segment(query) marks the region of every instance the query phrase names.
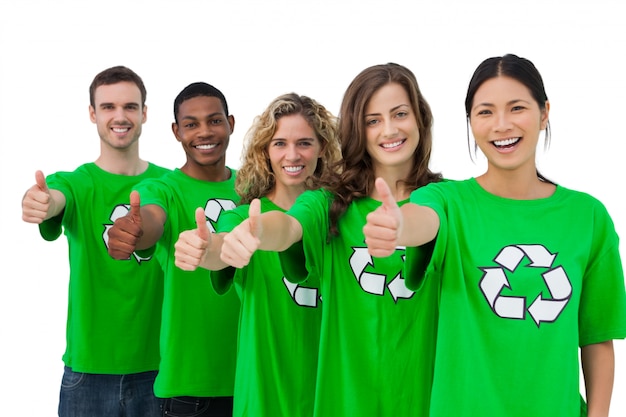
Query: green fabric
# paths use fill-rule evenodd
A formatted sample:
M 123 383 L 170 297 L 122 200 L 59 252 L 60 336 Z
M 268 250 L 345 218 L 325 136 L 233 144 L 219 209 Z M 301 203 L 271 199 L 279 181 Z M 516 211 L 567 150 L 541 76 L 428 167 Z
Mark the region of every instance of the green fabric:
M 224 210 L 232 209 L 238 199 L 234 189 L 235 171 L 231 170 L 231 179 L 221 182 L 210 182 L 193 179 L 177 169 L 162 178 L 144 181 L 137 186 L 142 205 L 156 204 L 164 209 L 167 214 L 163 235 L 156 246 L 155 255 L 166 272 L 161 334 L 161 362 L 154 389 L 157 396 L 165 398 L 176 396 L 233 396 L 237 325 L 240 303 L 234 291 L 219 297 L 213 290 L 207 271 L 200 268 L 192 272 L 182 270 L 175 266 L 174 247 L 180 232 L 196 228 L 195 211 L 197 207 L 204 207 L 210 229 L 214 231 L 217 220 Z
M 425 280 L 440 282 L 440 310 L 431 417 L 503 417 L 571 417 L 581 415 L 581 400 L 579 390 L 579 346 L 626 337 L 626 301 L 623 273 L 614 226 L 604 206 L 591 196 L 559 186 L 551 197 L 537 200 L 512 200 L 498 197 L 484 191 L 474 179 L 432 185 L 413 191 L 410 201 L 432 207 L 439 215 L 441 225 Z M 423 285 L 421 276 L 408 276 L 407 285 L 412 288 Z M 407 251 L 407 266 L 412 263 L 414 248 Z
M 288 212 L 299 221 L 303 229 L 303 258 L 310 276 L 319 276 L 321 282 L 322 316 L 318 372 L 316 384 L 315 416 L 323 417 L 332 416 L 353 417 L 374 416 L 381 417 L 422 416 L 427 414 L 433 350 L 436 310 L 435 288 L 427 285 L 418 293 L 407 290 L 402 275 L 405 249 L 400 248 L 392 256 L 384 258 L 372 258 L 368 255 L 362 231 L 367 214 L 376 209 L 381 203 L 369 198 L 359 199 L 351 204 L 338 223 L 339 235 L 327 243 L 328 211 L 331 198 L 327 192 L 319 190 L 304 192 Z
M 229 275 L 241 299 L 241 313 L 239 323 L 239 337 L 234 402 L 234 417 L 278 416 L 305 417 L 313 415 L 313 408 L 321 316 L 319 293 L 319 278 L 314 276 L 299 284 L 289 282 L 282 271 L 276 252 L 258 251 L 252 258 L 248 266 Z M 248 217 L 249 205 L 244 205 L 225 213 L 220 219 L 218 231 L 229 232 Z M 262 212 L 277 210 L 284 211 L 266 198 L 261 198 Z M 212 272 L 214 282 L 219 274 Z M 228 272 L 221 274 L 228 276 Z
M 70 271 L 66 336 L 66 348 L 63 358 L 65 364 L 78 372 L 102 374 L 130 374 L 158 369 L 159 359 L 158 343 L 163 285 L 163 275 L 156 260 L 142 258 L 135 254 L 128 260 L 118 261 L 109 256 L 106 245 L 109 229 L 117 217 L 125 215 L 128 210 L 130 192 L 141 179 L 160 176 L 169 170 L 151 164 L 143 174 L 136 176 L 124 176 L 105 172 L 92 162 L 81 166 L 72 172 L 57 172 L 47 177 L 48 188 L 62 192 L 66 199 L 66 207 L 62 214 L 40 224 L 41 235 L 47 240 L 54 240 L 64 233 L 68 242 Z

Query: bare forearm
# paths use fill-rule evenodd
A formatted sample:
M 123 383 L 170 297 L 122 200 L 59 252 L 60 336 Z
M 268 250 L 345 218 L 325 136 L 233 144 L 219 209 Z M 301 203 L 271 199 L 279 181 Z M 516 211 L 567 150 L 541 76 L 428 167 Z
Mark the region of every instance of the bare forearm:
M 163 234 L 165 222 L 167 217 L 165 211 L 160 206 L 154 205 L 146 205 L 141 207 L 142 228 L 143 234 L 137 239 L 136 250 L 142 250 L 150 248 L 156 244 Z
M 50 194 L 50 204 L 49 209 L 46 215 L 45 220 L 58 216 L 64 209 L 66 204 L 66 200 L 64 194 L 57 190 L 53 189 L 49 190 Z
M 608 417 L 610 402 L 612 394 L 614 379 L 614 350 L 612 341 L 607 341 L 582 347 L 581 352 L 581 358 L 585 384 L 588 409 L 588 417 Z
M 403 223 L 402 227 L 399 231 L 398 238 L 398 242 L 399 246 L 415 247 L 420 246 L 433 240 L 436 236 L 438 232 L 440 224 L 439 219 L 435 211 L 427 207 L 421 206 L 412 203 L 408 203 L 400 207 L 403 217 Z
M 200 264 L 201 267 L 212 271 L 216 271 L 221 270 L 230 265 L 221 260 L 220 255 L 223 240 L 225 233 L 211 234 L 211 239 L 208 247 L 206 248 L 204 256 Z
M 302 228 L 299 222 L 291 216 L 279 211 L 269 211 L 260 216 L 260 220 L 262 223 L 262 228 L 263 232 L 260 238 L 261 243 L 258 249 L 269 251 L 283 251 L 302 239 Z

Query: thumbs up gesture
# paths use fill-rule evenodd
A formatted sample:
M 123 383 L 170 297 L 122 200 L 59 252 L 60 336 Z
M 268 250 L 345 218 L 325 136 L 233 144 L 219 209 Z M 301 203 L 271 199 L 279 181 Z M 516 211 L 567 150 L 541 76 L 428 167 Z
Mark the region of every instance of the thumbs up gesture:
M 206 218 L 204 210 L 200 207 L 195 210 L 196 229 L 181 232 L 177 241 L 174 246 L 175 248 L 175 265 L 181 269 L 187 271 L 194 271 L 199 266 L 204 263 L 205 258 L 208 253 L 207 249 L 211 244 L 211 233 L 206 222 Z
M 262 236 L 261 205 L 259 199 L 255 199 L 250 203 L 249 210 L 249 217 L 240 224 L 224 237 L 220 256 L 222 261 L 236 268 L 241 268 L 247 265 L 255 251 L 259 248 L 261 242 L 260 237 Z
M 403 215 L 386 182 L 381 178 L 377 178 L 375 182 L 376 190 L 382 200 L 382 205 L 372 212 L 367 215 L 366 219 L 367 223 L 363 228 L 363 232 L 365 236 L 365 241 L 370 255 L 378 257 L 385 257 L 394 253 L 398 244 L 398 236 L 400 235 L 403 225 Z
M 52 199 L 43 172 L 38 170 L 35 174 L 36 183 L 32 187 L 28 189 L 23 198 L 22 203 L 22 218 L 24 222 L 39 224 L 49 217 L 48 214 L 50 210 Z
M 108 251 L 111 256 L 116 259 L 128 259 L 135 250 L 138 240 L 143 236 L 142 219 L 140 208 L 140 194 L 136 191 L 132 191 L 130 195 L 130 209 L 126 216 L 118 218 L 108 232 Z

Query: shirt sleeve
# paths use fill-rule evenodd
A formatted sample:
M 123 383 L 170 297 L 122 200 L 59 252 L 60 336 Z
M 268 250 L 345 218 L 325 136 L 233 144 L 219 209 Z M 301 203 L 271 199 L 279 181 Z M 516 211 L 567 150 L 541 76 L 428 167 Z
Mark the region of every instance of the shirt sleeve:
M 623 269 L 619 249 L 619 240 L 612 221 L 603 205 L 599 204 L 596 210 L 595 217 L 594 243 L 590 257 L 589 265 L 584 275 L 579 314 L 579 342 L 580 346 L 616 339 L 622 339 L 626 337 L 626 296 Z

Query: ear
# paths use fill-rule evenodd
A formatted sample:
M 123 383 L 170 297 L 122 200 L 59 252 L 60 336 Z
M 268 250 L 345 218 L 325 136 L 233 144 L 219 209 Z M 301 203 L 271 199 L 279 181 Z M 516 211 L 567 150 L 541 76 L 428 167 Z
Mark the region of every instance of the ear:
M 176 122 L 172 122 L 171 129 L 172 127 L 172 131 L 177 141 L 181 142 L 181 139 L 180 139 L 178 134 L 179 128 L 178 124 Z
M 235 119 L 233 115 L 229 115 L 227 118 L 230 126 L 230 133 L 231 135 L 234 131 L 235 125 Z
M 147 120 L 147 106 L 144 104 L 142 107 L 142 124 L 146 122 Z
M 89 105 L 89 113 L 90 119 L 92 123 L 96 123 L 96 119 L 95 110 L 93 107 L 94 106 Z
M 541 130 L 545 130 L 547 126 L 549 119 L 550 102 L 546 100 L 545 104 L 545 108 L 542 110 L 541 119 Z

